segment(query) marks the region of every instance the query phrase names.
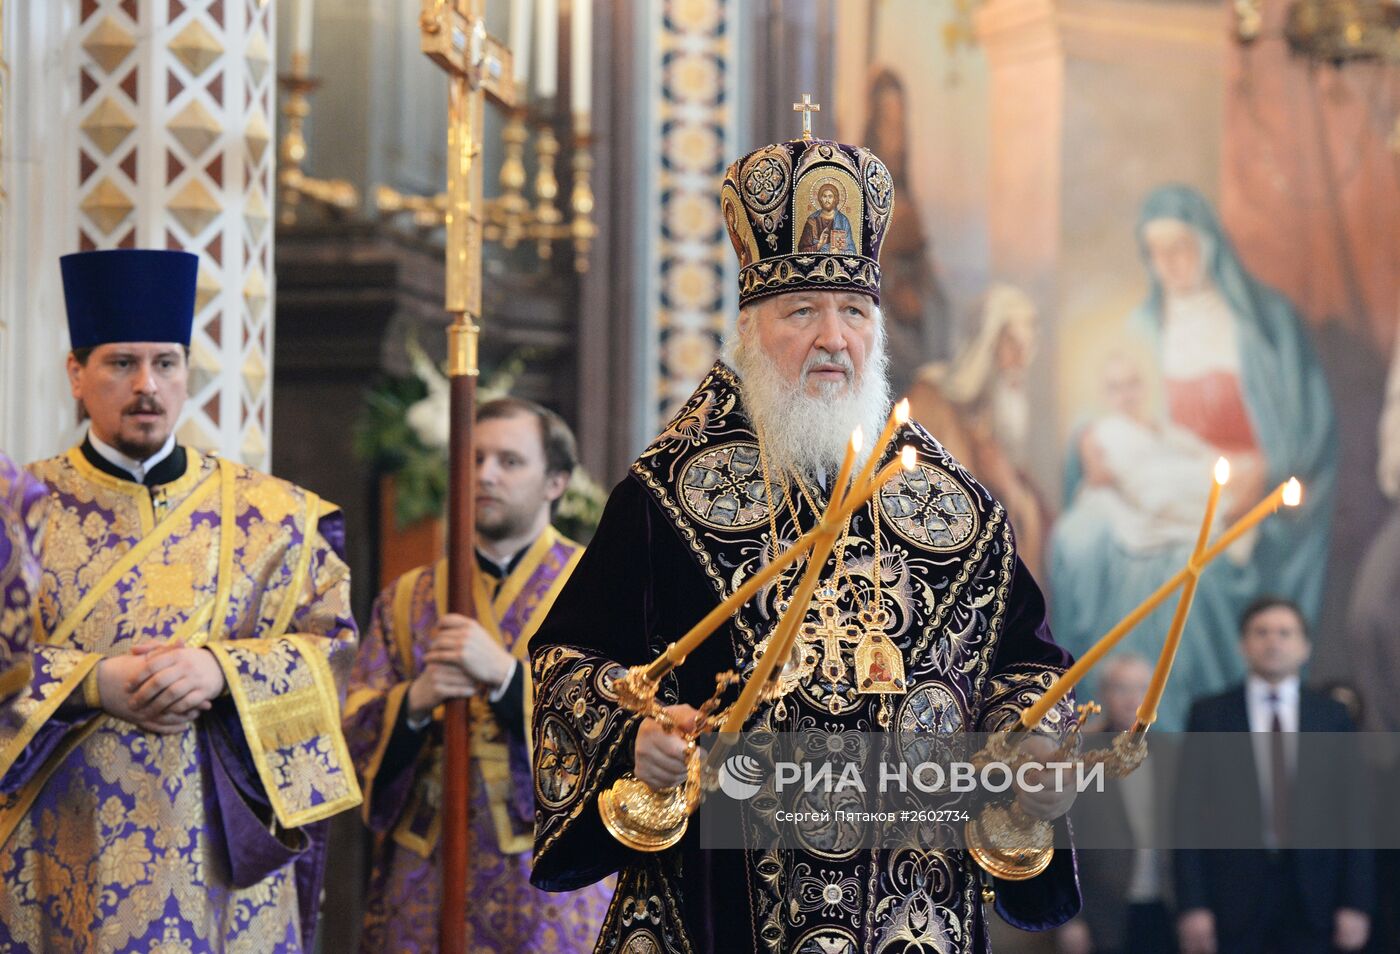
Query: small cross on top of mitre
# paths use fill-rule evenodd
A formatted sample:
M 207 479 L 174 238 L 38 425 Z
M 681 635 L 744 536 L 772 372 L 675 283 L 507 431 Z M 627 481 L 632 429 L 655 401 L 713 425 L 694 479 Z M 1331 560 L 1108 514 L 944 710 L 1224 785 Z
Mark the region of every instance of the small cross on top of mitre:
M 811 93 L 803 93 L 802 102 L 793 104 L 793 111 L 798 111 L 802 113 L 802 140 L 809 140 L 813 138 L 811 126 L 811 114 L 820 110 L 822 106 L 811 102 Z

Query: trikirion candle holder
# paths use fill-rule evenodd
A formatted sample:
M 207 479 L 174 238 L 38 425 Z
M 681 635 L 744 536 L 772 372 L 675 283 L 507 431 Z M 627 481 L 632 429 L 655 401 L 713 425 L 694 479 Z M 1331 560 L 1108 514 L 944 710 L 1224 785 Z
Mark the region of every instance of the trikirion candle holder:
M 1011 881 L 1027 880 L 1041 874 L 1053 859 L 1053 825 L 1048 821 L 1034 817 L 1013 802 L 989 806 L 968 822 L 964 833 L 968 852 L 986 872 L 996 878 Z M 1096 703 L 1086 702 L 1078 707 L 1077 721 L 1050 757 L 1050 761 L 1070 763 L 1087 766 L 1103 764 L 1106 776 L 1120 779 L 1132 773 L 1142 764 L 1147 754 L 1145 735 L 1148 727 L 1140 723 L 1116 736 L 1109 747 L 1081 753 L 1081 728 L 1087 716 L 1100 710 Z M 1021 750 L 1021 744 L 1029 730 L 1019 723 L 1010 730 L 996 733 L 972 760 L 979 770 L 987 764 L 1000 763 L 1016 768 L 1028 758 Z M 994 893 L 989 884 L 983 884 L 984 901 L 994 901 Z
M 826 510 L 816 526 L 711 611 L 651 663 L 632 667 L 615 685 L 621 707 L 674 730 L 675 724 L 657 698 L 660 681 L 783 571 L 810 549 L 811 555 L 802 579 L 756 660 L 736 701 L 721 710 L 720 703 L 725 691 L 742 680 L 732 671 L 716 676 L 716 693 L 702 706 L 693 726 L 683 734 L 688 747 L 686 779 L 676 786 L 655 790 L 629 771 L 598 796 L 598 809 L 605 827 L 620 843 L 639 851 L 657 852 L 672 846 L 684 836 L 690 818 L 708 790 L 715 788 L 715 753 L 702 760 L 697 738 L 718 728 L 722 731 L 722 746 L 734 740 L 758 703 L 773 700 L 782 675 L 782 665 L 791 655 L 797 631 L 829 555 L 846 520 L 888 481 L 917 466 L 917 453 L 908 445 L 873 478 L 874 457 L 847 486 L 863 441 L 858 427 L 849 443 Z M 908 401 L 901 401 L 893 410 L 874 452 L 880 455 L 892 440 L 898 426 L 908 421 Z
M 689 818 L 701 801 L 704 790 L 715 786 L 704 784 L 706 773 L 697 742 L 698 737 L 716 728 L 725 714 L 719 704 L 727 689 L 738 682 L 738 674 L 727 672 L 716 676 L 716 692 L 700 709 L 691 729 L 681 733 L 687 744 L 687 774 L 681 785 L 655 790 L 631 772 L 627 772 L 609 788 L 600 793 L 598 801 L 599 812 L 606 830 L 622 844 L 639 851 L 656 852 L 676 845 L 687 830 Z M 676 723 L 665 711 L 656 696 L 657 683 L 646 678 L 646 667 L 635 667 L 614 685 L 621 703 L 631 711 L 657 720 L 667 730 L 676 729 Z

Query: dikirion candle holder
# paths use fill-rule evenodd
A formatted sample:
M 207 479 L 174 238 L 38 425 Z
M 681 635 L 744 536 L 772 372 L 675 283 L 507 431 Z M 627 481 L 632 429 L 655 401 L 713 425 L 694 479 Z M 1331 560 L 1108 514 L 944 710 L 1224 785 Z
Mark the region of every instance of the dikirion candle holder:
M 1213 483 L 1199 537 L 1186 566 L 1113 627 L 1047 689 L 1035 703 L 1025 709 L 1012 729 L 995 734 L 973 760 L 975 764 L 1003 763 L 1015 768 L 1028 759 L 1022 745 L 1044 718 L 1102 658 L 1178 588 L 1183 590 L 1148 690 L 1132 728 L 1119 734 L 1108 748 L 1079 754 L 1079 724 L 1074 725 L 1052 759 L 1087 765 L 1104 764 L 1106 774 L 1117 779 L 1132 773 L 1147 756 L 1146 734 L 1154 720 L 1178 648 L 1199 576 L 1208 564 L 1282 506 L 1295 508 L 1302 503 L 1302 484 L 1294 477 L 1283 483 L 1223 533 L 1213 545 L 1206 547 L 1222 490 L 1229 477 L 1229 464 L 1223 457 L 1216 463 Z M 988 806 L 966 824 L 965 837 L 969 853 L 986 872 L 1005 881 L 1028 880 L 1045 871 L 1054 856 L 1052 823 L 1032 816 L 1014 802 Z M 1089 702 L 1079 708 L 1079 720 L 1098 707 Z M 994 890 L 986 884 L 983 897 L 990 902 Z

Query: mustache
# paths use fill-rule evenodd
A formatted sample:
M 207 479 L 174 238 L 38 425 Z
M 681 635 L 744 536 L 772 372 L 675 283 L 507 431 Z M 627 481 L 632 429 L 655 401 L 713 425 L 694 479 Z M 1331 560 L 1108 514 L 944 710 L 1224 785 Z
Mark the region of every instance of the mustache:
M 153 399 L 141 398 L 128 405 L 123 411 L 124 414 L 136 414 L 141 413 L 164 414 L 166 409 L 157 401 Z
M 853 379 L 855 371 L 853 363 L 847 351 L 832 353 L 818 348 L 805 360 L 801 370 L 801 378 L 804 383 L 810 373 L 818 367 L 832 365 L 839 367 L 844 371 L 848 381 Z

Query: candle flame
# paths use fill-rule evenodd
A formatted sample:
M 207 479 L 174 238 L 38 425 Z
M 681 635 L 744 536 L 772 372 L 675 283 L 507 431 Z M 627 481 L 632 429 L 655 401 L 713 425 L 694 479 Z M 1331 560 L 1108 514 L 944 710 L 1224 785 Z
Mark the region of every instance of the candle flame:
M 901 449 L 901 464 L 905 470 L 913 470 L 917 462 L 917 454 L 915 450 L 912 446 L 907 445 Z
M 1214 479 L 1216 483 L 1222 486 L 1227 483 L 1230 477 L 1230 465 L 1228 460 L 1222 456 L 1217 461 L 1214 468 Z
M 1296 477 L 1290 478 L 1285 487 L 1282 498 L 1284 505 L 1291 507 L 1296 507 L 1300 505 L 1302 501 L 1302 486 Z
M 858 424 L 853 431 L 851 437 L 851 450 L 856 454 L 860 453 L 863 443 L 863 428 Z
M 910 418 L 910 403 L 907 397 L 895 404 L 894 415 L 896 423 L 901 426 L 907 424 Z

